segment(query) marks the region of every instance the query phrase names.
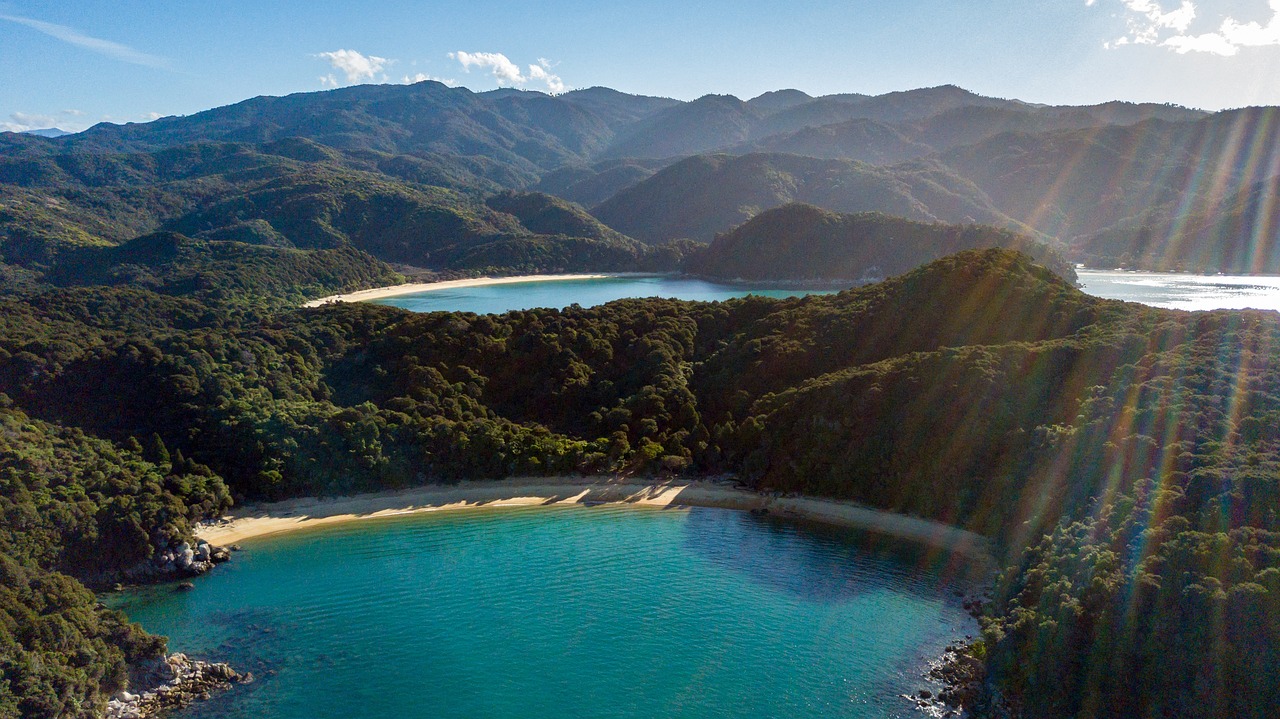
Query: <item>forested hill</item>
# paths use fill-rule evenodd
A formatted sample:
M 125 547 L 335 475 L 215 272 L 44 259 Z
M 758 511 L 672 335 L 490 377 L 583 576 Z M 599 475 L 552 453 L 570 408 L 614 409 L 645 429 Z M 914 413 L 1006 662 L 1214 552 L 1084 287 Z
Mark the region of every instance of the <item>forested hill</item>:
M 1263 717 L 1270 711 L 1280 643 L 1280 318 L 1261 312 L 1181 313 L 1092 298 L 1022 254 L 990 248 L 963 252 L 875 285 L 824 297 L 699 303 L 655 299 L 490 316 L 410 312 L 366 304 L 280 311 L 212 296 L 173 296 L 135 287 L 48 287 L 0 303 L 0 468 L 5 593 L 0 707 L 22 717 L 86 715 L 123 682 L 126 664 L 155 654 L 161 646 L 102 611 L 61 571 L 82 577 L 127 568 L 189 537 L 190 521 L 220 512 L 229 500 L 361 491 L 467 478 L 587 472 L 736 474 L 760 488 L 838 497 L 964 526 L 995 538 L 1008 564 L 982 638 L 990 696 L 1003 695 L 1027 717 L 1130 716 L 1152 707 L 1172 716 Z M 132 252 L 185 251 L 186 240 L 161 236 Z M 83 552 L 85 538 L 111 539 L 111 552 Z
M 980 222 L 1000 226 L 1021 226 L 994 208 L 980 189 L 942 166 L 928 163 L 912 163 L 890 167 L 879 167 L 847 160 L 827 160 L 780 154 L 754 153 L 740 156 L 708 155 L 685 159 L 622 191 L 592 209 L 595 215 L 610 226 L 648 243 L 687 237 L 706 242 L 763 211 L 792 202 L 802 202 L 838 212 L 878 212 L 921 221 Z
M 1268 219 L 1280 166 L 1280 110 L 1257 107 L 1211 113 L 1169 105 L 1112 102 L 1089 106 L 1049 106 L 983 96 L 949 85 L 870 96 L 852 93 L 816 97 L 784 90 L 748 100 L 714 94 L 686 102 L 593 88 L 556 95 L 510 90 L 481 94 L 428 81 L 410 85 L 368 85 L 278 97 L 260 97 L 186 116 L 126 125 L 103 124 L 58 138 L 0 132 L 0 251 L 11 266 L 39 262 L 52 243 L 118 242 L 163 229 L 205 239 L 230 239 L 268 244 L 349 243 L 385 261 L 445 270 L 649 269 L 685 252 L 650 253 L 633 244 L 531 230 L 490 211 L 483 199 L 498 192 L 539 190 L 584 205 L 609 227 L 646 244 L 683 239 L 706 242 L 764 210 L 796 200 L 839 212 L 877 211 L 917 220 L 984 223 L 1060 240 L 1072 261 L 1146 268 L 1276 272 L 1280 231 Z M 352 221 L 377 215 L 392 218 L 369 226 L 388 241 L 365 236 Z
M 798 202 L 761 213 L 728 233 L 718 235 L 708 248 L 688 262 L 685 270 L 706 276 L 733 279 L 777 281 L 840 281 L 877 280 L 906 271 L 961 250 L 998 247 L 1023 251 L 1070 282 L 1076 279 L 1075 269 L 1055 250 L 1044 243 L 1011 231 L 983 225 L 951 225 L 913 221 L 877 213 L 837 214 Z

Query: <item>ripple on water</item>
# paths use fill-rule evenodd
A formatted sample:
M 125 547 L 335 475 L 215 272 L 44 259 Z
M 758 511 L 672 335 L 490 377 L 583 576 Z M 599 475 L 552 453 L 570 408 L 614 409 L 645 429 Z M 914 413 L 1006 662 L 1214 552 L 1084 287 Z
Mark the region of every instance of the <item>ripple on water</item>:
M 195 590 L 181 594 L 156 588 L 127 594 L 114 600 L 145 627 L 171 636 L 171 649 L 225 659 L 258 675 L 261 680 L 187 711 L 183 717 L 276 717 L 368 716 L 425 717 L 856 717 L 913 716 L 898 694 L 920 686 L 925 658 L 937 655 L 948 641 L 975 630 L 951 591 L 964 583 L 938 569 L 951 564 L 938 554 L 844 530 L 825 529 L 716 509 L 666 510 L 572 507 L 438 514 L 354 523 L 330 529 L 247 542 L 232 564 L 197 580 Z

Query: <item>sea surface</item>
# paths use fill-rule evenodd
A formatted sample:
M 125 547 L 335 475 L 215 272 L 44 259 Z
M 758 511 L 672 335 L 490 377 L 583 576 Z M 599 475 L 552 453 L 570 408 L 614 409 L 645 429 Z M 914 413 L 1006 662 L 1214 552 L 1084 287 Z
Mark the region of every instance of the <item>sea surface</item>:
M 658 297 L 705 301 L 726 300 L 751 294 L 772 297 L 788 297 L 807 294 L 831 294 L 837 290 L 781 289 L 774 287 L 718 283 L 698 279 L 670 276 L 626 276 L 618 277 L 527 282 L 435 290 L 370 301 L 375 303 L 399 307 L 419 312 L 444 311 L 467 311 L 482 314 L 545 307 L 563 308 L 576 303 L 583 307 L 591 307 L 622 298 Z
M 900 694 L 930 687 L 921 675 L 949 641 L 977 632 L 958 595 L 974 587 L 954 574 L 966 564 L 952 555 L 862 533 L 718 509 L 658 509 L 578 506 L 467 511 L 375 520 L 245 542 L 232 562 L 201 578 L 186 592 L 165 585 L 106 596 L 106 601 L 170 640 L 170 650 L 228 661 L 257 679 L 176 715 L 183 718 L 315 719 L 319 717 L 476 718 L 807 717 L 846 718 L 920 717 Z
M 1078 270 L 1079 280 L 1085 292 L 1107 298 L 1137 302 L 1163 308 L 1186 310 L 1242 309 L 1247 308 L 1270 310 L 1280 310 L 1280 277 L 1266 276 L 1203 275 L 1122 271 Z
M 565 307 L 575 303 L 587 307 L 628 297 L 665 297 L 689 300 L 723 300 L 751 294 L 774 297 L 783 297 L 814 293 L 829 294 L 834 290 L 783 289 L 745 284 L 724 284 L 695 279 L 665 276 L 649 276 L 545 281 L 436 290 L 372 301 L 417 311 L 466 311 L 484 314 L 540 307 Z M 1280 277 L 1269 277 L 1088 270 L 1078 270 L 1079 280 L 1085 292 L 1106 298 L 1124 300 L 1172 309 L 1199 310 L 1250 308 L 1280 310 Z

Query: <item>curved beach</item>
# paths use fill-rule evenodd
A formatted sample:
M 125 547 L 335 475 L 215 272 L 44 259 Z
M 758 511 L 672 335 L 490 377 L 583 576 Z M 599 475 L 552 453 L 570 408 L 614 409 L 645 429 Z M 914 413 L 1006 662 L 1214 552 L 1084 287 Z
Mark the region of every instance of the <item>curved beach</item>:
M 591 504 L 608 504 L 655 508 L 712 507 L 740 510 L 767 510 L 771 513 L 870 531 L 925 544 L 991 563 L 990 541 L 978 534 L 934 521 L 876 510 L 850 502 L 802 497 L 777 497 L 737 488 L 730 483 L 701 480 L 662 480 L 611 478 L 566 478 L 521 478 L 491 481 L 474 481 L 331 498 L 304 498 L 236 507 L 219 521 L 202 525 L 198 530 L 199 538 L 214 544 L 228 544 L 252 538 L 340 524 L 347 522 L 428 512 L 491 508 Z
M 607 274 L 573 274 L 525 275 L 506 277 L 482 277 L 426 283 L 409 283 L 386 287 L 368 289 L 316 299 L 305 303 L 302 307 L 316 307 L 335 302 L 359 302 L 431 291 L 516 283 L 584 279 L 601 279 L 613 277 L 633 276 L 638 273 L 611 273 Z

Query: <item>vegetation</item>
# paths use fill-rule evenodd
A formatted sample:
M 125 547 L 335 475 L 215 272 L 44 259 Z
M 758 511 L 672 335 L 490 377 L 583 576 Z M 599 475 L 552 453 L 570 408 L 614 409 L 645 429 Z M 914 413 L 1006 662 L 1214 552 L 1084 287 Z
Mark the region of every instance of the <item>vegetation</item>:
M 921 221 L 980 222 L 1000 226 L 1016 225 L 993 207 L 979 189 L 942 166 L 922 163 L 885 168 L 844 160 L 824 160 L 791 155 L 749 154 L 740 156 L 718 155 L 699 156 L 683 160 L 624 190 L 593 209 L 594 214 L 610 226 L 648 243 L 686 237 L 704 242 L 748 220 L 757 213 L 792 202 L 803 202 L 837 212 L 878 212 Z
M 850 284 L 860 279 L 877 280 L 896 275 L 958 251 L 986 247 L 1001 247 L 1023 251 L 1070 282 L 1076 279 L 1075 269 L 1047 244 L 1007 230 L 981 225 L 949 225 L 913 221 L 875 213 L 837 214 L 808 205 L 795 203 L 761 213 L 732 231 L 716 237 L 713 244 L 686 263 L 686 270 L 711 277 L 780 281 L 838 281 Z

